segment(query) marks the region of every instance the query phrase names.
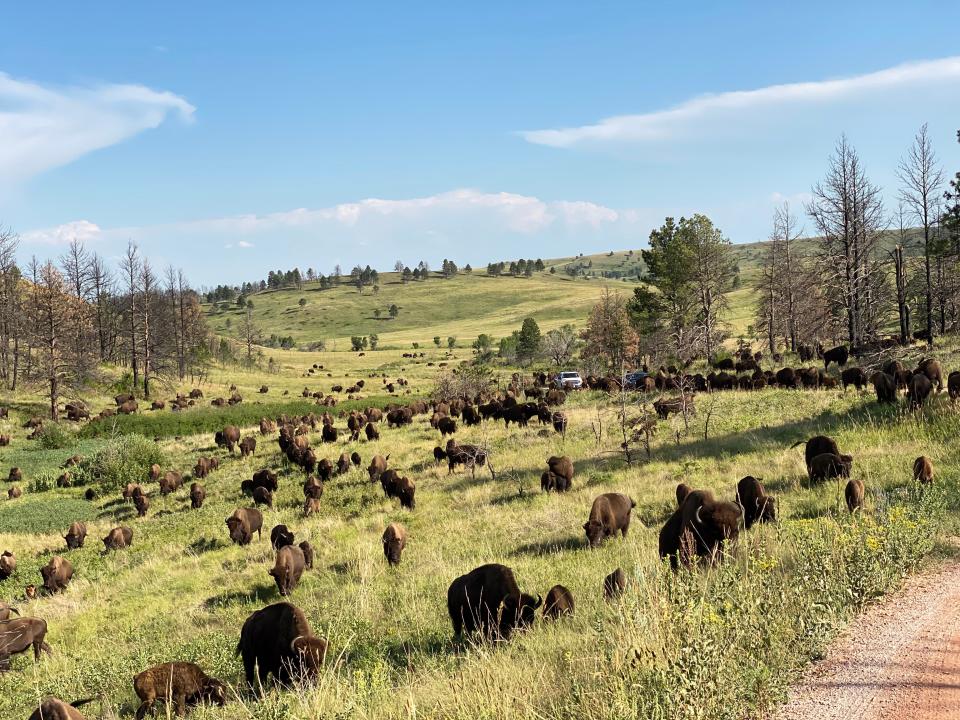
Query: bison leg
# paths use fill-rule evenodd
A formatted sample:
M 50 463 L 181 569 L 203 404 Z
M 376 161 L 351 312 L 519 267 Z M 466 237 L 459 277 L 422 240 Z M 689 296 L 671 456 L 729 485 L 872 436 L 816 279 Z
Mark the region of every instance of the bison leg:
M 151 710 L 154 703 L 154 699 L 150 698 L 144 700 L 138 708 L 135 715 L 136 720 L 141 720 L 146 716 L 147 712 Z

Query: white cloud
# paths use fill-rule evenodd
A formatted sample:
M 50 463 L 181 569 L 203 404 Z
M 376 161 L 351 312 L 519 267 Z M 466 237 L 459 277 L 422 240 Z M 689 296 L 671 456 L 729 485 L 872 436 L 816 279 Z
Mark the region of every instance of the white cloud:
M 192 120 L 195 108 L 184 99 L 169 92 L 158 91 L 139 85 L 101 85 L 86 87 L 51 87 L 13 78 L 4 73 L 0 73 L 0 186 L 16 185 L 50 169 L 67 164 L 93 151 L 123 142 L 143 131 L 157 127 L 170 116 L 177 116 L 186 121 Z
M 96 224 L 86 220 L 78 220 L 47 229 L 28 232 L 21 237 L 23 242 L 33 244 L 65 245 L 75 240 L 85 243 L 89 243 L 100 238 L 102 232 L 100 227 Z
M 729 131 L 736 131 L 739 124 L 759 112 L 787 113 L 806 106 L 821 108 L 825 104 L 854 101 L 868 97 L 891 101 L 889 95 L 892 91 L 914 93 L 922 88 L 936 87 L 939 93 L 951 93 L 950 87 L 960 88 L 960 55 L 936 60 L 908 63 L 875 72 L 843 78 L 775 85 L 752 90 L 708 94 L 688 100 L 672 108 L 647 113 L 610 117 L 593 124 L 576 127 L 524 131 L 520 134 L 531 143 L 563 148 L 585 144 L 624 143 L 651 143 L 705 132 L 712 138 Z M 784 115 L 773 114 L 767 119 L 773 122 L 784 121 Z
M 242 240 L 237 243 L 238 247 L 243 248 L 252 248 L 256 246 L 252 243 L 247 241 Z

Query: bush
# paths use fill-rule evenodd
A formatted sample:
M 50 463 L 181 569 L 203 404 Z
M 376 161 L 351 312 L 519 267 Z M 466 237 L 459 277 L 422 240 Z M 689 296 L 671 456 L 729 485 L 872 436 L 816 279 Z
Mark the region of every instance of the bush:
M 46 450 L 62 449 L 70 446 L 74 444 L 74 436 L 60 425 L 55 423 L 52 423 L 43 425 L 36 434 L 36 441 L 39 447 Z
M 91 457 L 83 461 L 77 469 L 78 484 L 88 483 L 98 485 L 106 492 L 118 490 L 126 483 L 139 481 L 145 478 L 153 464 L 166 465 L 168 460 L 158 444 L 140 435 L 134 434 L 114 437 Z

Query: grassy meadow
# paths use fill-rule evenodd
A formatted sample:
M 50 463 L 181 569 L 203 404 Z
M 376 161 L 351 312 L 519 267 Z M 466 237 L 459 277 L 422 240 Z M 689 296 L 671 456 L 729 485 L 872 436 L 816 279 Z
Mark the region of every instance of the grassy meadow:
M 318 432 L 310 437 L 321 458 L 358 450 L 364 466 L 327 483 L 320 514 L 302 518 L 302 473 L 284 464 L 274 438 L 260 438 L 255 458 L 230 457 L 213 446 L 211 400 L 235 383 L 245 398 L 235 417 L 252 434 L 257 418 L 301 406 L 299 392 L 367 378 L 360 405 L 429 395 L 441 363 L 465 360 L 468 351 L 425 349 L 427 358 L 403 358 L 401 351 L 307 353 L 266 351 L 276 361 L 274 375 L 217 366 L 206 380 L 203 406 L 182 413 L 146 412 L 95 432 L 85 429 L 47 448 L 25 438 L 22 420 L 38 412 L 36 400 L 18 396 L 0 431 L 13 433 L 13 445 L 0 451 L 4 465 L 24 468 L 24 497 L 0 502 L 0 547 L 18 554 L 18 572 L 0 585 L 0 598 L 48 621 L 52 658 L 15 657 L 9 674 L 0 675 L 0 718 L 26 718 L 42 696 L 95 698 L 87 717 L 130 718 L 137 705 L 131 677 L 150 665 L 175 659 L 194 661 L 232 686 L 231 702 L 223 708 L 196 708 L 191 717 L 210 719 L 416 718 L 760 718 L 857 609 L 890 589 L 945 544 L 939 540 L 955 530 L 960 506 L 960 415 L 943 393 L 918 414 L 877 406 L 871 393 L 828 391 L 731 392 L 700 396 L 688 429 L 678 417 L 659 424 L 649 457 L 627 466 L 621 453 L 616 398 L 586 391 L 568 399 L 569 429 L 564 437 L 534 422 L 527 428 L 488 423 L 458 430 L 458 440 L 489 445 L 495 479 L 487 468 L 451 474 L 433 462 L 432 450 L 441 440 L 422 415 L 404 429 L 381 428 L 381 441 L 321 445 Z M 280 599 L 271 576 L 270 528 L 283 522 L 315 547 L 316 563 L 290 598 L 330 642 L 331 655 L 316 685 L 255 699 L 246 692 L 234 650 L 242 623 L 251 612 Z M 743 533 L 729 560 L 718 568 L 673 573 L 657 558 L 657 533 L 675 505 L 674 488 L 681 481 L 732 500 L 737 479 L 757 475 L 779 499 L 780 522 Z M 488 561 L 511 566 L 523 591 L 544 594 L 557 582 L 571 589 L 577 605 L 573 618 L 543 623 L 502 646 L 455 645 L 444 600 L 452 579 Z M 83 488 L 44 489 L 31 480 L 54 477 L 64 458 L 130 442 L 124 431 L 147 437 L 167 468 L 188 472 L 198 455 L 219 455 L 223 465 L 204 481 L 208 500 L 202 510 L 189 510 L 188 486 L 164 499 L 150 483 L 151 510 L 140 520 L 115 490 L 87 503 Z M 868 486 L 867 512 L 850 518 L 836 484 L 807 486 L 802 449 L 789 446 L 818 432 L 832 435 L 855 459 L 854 474 Z M 244 548 L 231 545 L 223 519 L 248 502 L 238 485 L 261 466 L 279 469 L 281 478 L 274 509 L 264 511 L 265 536 Z M 625 491 L 637 502 L 629 536 L 589 551 L 581 528 L 596 494 Z M 366 478 L 365 466 L 376 452 L 417 483 L 417 510 L 405 511 Z M 54 553 L 71 560 L 76 574 L 66 593 L 26 602 L 22 591 Z M 571 493 L 542 494 L 538 481 L 548 456 L 568 454 L 577 468 Z M 386 566 L 379 537 L 393 520 L 406 525 L 410 540 L 399 568 Z M 912 485 L 911 464 L 920 453 L 931 456 L 938 471 L 936 487 L 922 494 Z M 604 601 L 601 581 L 618 566 L 627 571 L 631 590 L 617 603 Z M 104 555 L 100 538 L 121 522 L 134 528 L 133 547 Z M 75 519 L 90 525 L 86 548 L 67 552 L 61 536 Z M 382 375 L 411 380 L 392 397 L 382 390 Z M 96 410 L 108 404 L 107 392 L 86 397 Z M 593 283 L 560 281 L 563 287 L 598 289 Z M 635 408 L 655 397 L 630 397 Z M 407 343 L 416 330 L 397 330 Z

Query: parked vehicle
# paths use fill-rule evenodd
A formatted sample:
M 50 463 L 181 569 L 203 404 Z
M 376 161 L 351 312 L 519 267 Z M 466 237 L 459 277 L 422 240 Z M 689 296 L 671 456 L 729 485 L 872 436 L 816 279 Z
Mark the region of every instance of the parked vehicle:
M 553 380 L 556 387 L 560 389 L 580 389 L 583 385 L 583 381 L 579 373 L 575 371 L 562 371 L 555 376 Z
M 649 373 L 642 371 L 634 371 L 624 375 L 623 382 L 623 387 L 626 389 L 635 389 L 645 378 L 649 376 Z

